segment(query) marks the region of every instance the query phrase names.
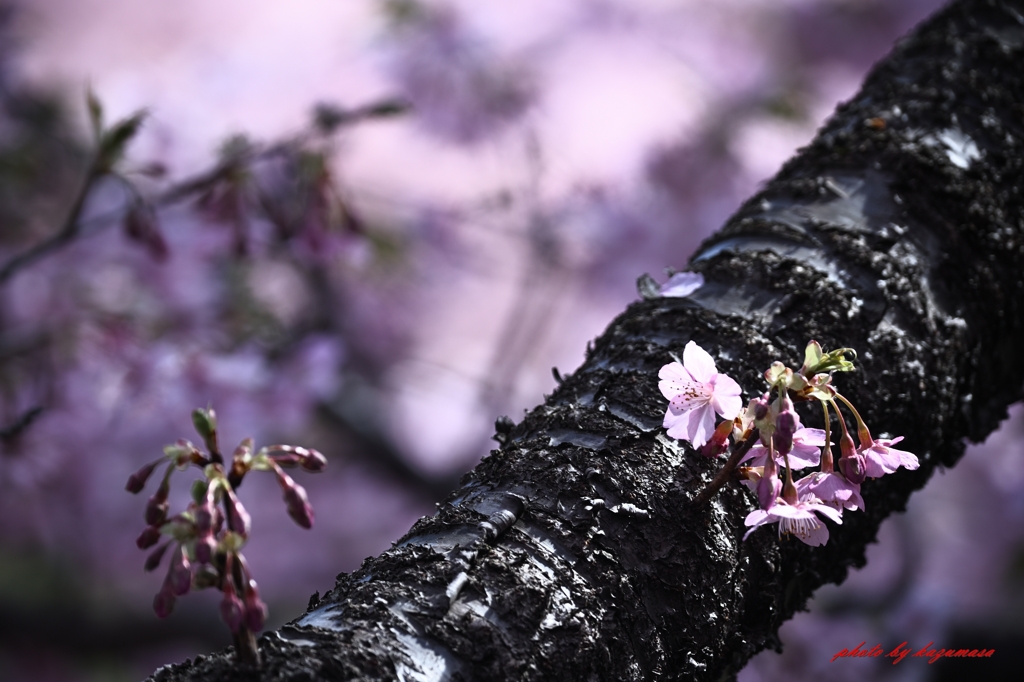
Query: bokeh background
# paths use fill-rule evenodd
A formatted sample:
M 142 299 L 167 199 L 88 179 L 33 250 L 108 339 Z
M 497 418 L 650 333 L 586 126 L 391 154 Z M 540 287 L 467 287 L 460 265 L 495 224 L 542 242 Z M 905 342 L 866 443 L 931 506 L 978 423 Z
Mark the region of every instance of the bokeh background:
M 0 680 L 136 680 L 161 665 L 225 646 L 215 594 L 190 595 L 162 622 L 151 611 L 162 573 L 145 574 L 136 544 L 145 499 L 124 493 L 126 477 L 176 438 L 191 438 L 190 410 L 210 404 L 218 411 L 225 448 L 245 437 L 319 447 L 330 460 L 325 474 L 299 476 L 316 509 L 316 526 L 305 532 L 288 520 L 274 480 L 251 480 L 240 492 L 255 525 L 246 553 L 276 626 L 301 614 L 309 595 L 389 546 L 489 450 L 496 416 L 517 418 L 555 386 L 551 367 L 574 370 L 587 343 L 636 296 L 636 276 L 683 266 L 695 247 L 799 147 L 901 35 L 939 6 L 937 0 L 524 0 L 509 2 L 401 0 L 176 0 L 0 0 Z M 781 628 L 784 653 L 763 652 L 740 675 L 742 681 L 803 679 L 956 679 L 953 661 L 829 660 L 844 647 L 900 644 L 996 648 L 1007 663 L 1024 630 L 1024 428 L 1017 410 L 1003 428 L 912 499 L 908 512 L 887 521 L 865 567 L 840 587 L 824 588 L 806 612 Z M 89 88 L 102 104 L 107 126 L 144 108 L 148 117 L 109 175 L 88 173 L 95 143 L 85 105 Z M 77 197 L 84 197 L 75 233 L 27 263 L 10 260 L 64 229 Z M 183 506 L 189 477 L 179 476 L 177 504 Z

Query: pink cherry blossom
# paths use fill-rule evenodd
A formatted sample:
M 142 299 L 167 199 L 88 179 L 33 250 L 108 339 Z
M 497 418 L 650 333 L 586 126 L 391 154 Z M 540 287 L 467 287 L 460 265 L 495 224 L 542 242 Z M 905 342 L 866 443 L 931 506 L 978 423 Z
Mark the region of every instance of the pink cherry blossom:
M 818 498 L 825 504 L 837 509 L 864 510 L 864 501 L 860 494 L 860 485 L 849 482 L 846 478 L 837 472 L 829 472 L 817 471 L 799 480 L 795 484 L 800 498 L 810 495 Z
M 788 455 L 791 468 L 797 470 L 812 466 L 818 466 L 821 458 L 821 449 L 825 444 L 825 433 L 822 429 L 808 428 L 798 428 L 793 437 L 792 449 Z M 757 467 L 763 467 L 767 459 L 768 449 L 760 442 L 753 446 L 747 454 L 741 459 L 740 463 L 748 462 L 746 466 Z M 785 465 L 784 457 L 776 453 L 775 461 L 780 467 Z
M 740 386 L 731 378 L 723 374 L 718 373 L 713 359 L 706 351 L 691 340 L 684 348 L 683 363 L 675 362 L 663 366 L 659 373 L 659 387 L 663 394 L 670 402 L 663 424 L 671 437 L 690 441 L 696 449 L 706 443 L 715 426 L 715 412 L 729 420 L 734 419 L 742 407 Z
M 896 449 L 891 446 L 903 440 L 902 436 L 891 440 L 885 439 L 875 439 L 870 446 L 860 451 L 865 459 L 865 476 L 870 477 L 879 477 L 885 474 L 894 473 L 898 467 L 902 466 L 910 470 L 916 470 L 919 466 L 919 462 L 916 456 L 909 452 Z
M 779 522 L 779 535 L 791 534 L 810 546 L 821 546 L 827 542 L 829 535 L 827 528 L 816 515 L 815 512 L 822 514 L 837 523 L 842 524 L 840 511 L 824 504 L 815 496 L 808 496 L 798 500 L 797 504 L 791 504 L 780 498 L 769 510 L 757 509 L 751 512 L 745 519 L 745 525 L 751 527 L 744 536 L 744 540 L 759 526 Z

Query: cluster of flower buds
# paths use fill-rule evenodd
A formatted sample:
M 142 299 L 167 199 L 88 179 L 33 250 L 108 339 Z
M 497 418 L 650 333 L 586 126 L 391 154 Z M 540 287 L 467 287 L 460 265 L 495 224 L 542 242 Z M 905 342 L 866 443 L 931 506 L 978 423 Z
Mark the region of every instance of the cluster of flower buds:
M 246 438 L 235 450 L 229 462 L 225 460 L 218 449 L 216 419 L 213 409 L 198 409 L 193 412 L 193 422 L 207 449 L 206 454 L 187 440 L 181 440 L 164 448 L 164 456 L 145 465 L 129 477 L 126 490 L 138 494 L 161 463 L 167 462 L 159 486 L 145 508 L 146 527 L 136 541 L 139 549 L 148 549 L 167 539 L 150 553 L 145 563 L 145 571 L 155 571 L 170 548 L 172 553 L 168 571 L 161 589 L 154 598 L 154 610 L 160 618 L 170 615 L 177 598 L 193 589 L 215 588 L 222 592 L 221 615 L 233 634 L 254 633 L 262 629 L 267 612 L 242 552 L 251 530 L 251 518 L 235 492 L 250 471 L 274 471 L 283 490 L 288 513 L 299 526 L 312 528 L 314 516 L 305 491 L 284 472 L 283 468 L 298 466 L 309 472 L 321 472 L 326 466 L 326 458 L 316 450 L 286 445 L 267 446 L 255 453 L 252 438 Z M 190 501 L 186 510 L 170 517 L 168 499 L 171 473 L 193 465 L 202 470 L 204 477 L 193 482 Z
M 833 372 L 851 371 L 854 367 L 847 355 L 856 356 L 852 349 L 844 348 L 825 353 L 815 340 L 806 346 L 803 365 L 796 371 L 776 361 L 764 374 L 769 388 L 743 410 L 738 383 L 718 371 L 711 356 L 692 340 L 685 346 L 682 364 L 677 361 L 661 367 L 659 387 L 670 403 L 663 424 L 671 437 L 688 440 L 706 456 L 715 457 L 733 448 L 724 476 L 715 479 L 721 486 L 736 465 L 744 483 L 756 493 L 759 508 L 748 514 L 744 524 L 749 527 L 745 538 L 759 526 L 778 522 L 780 535 L 790 533 L 809 545 L 821 545 L 828 541 L 828 530 L 821 517 L 842 523 L 842 511 L 864 509 L 860 488 L 864 480 L 895 472 L 898 467 L 917 469 L 920 463 L 914 454 L 892 447 L 903 439 L 874 439 L 856 407 L 832 385 Z M 818 401 L 822 407 L 825 429 L 803 428 L 793 402 Z M 833 458 L 830 421 L 834 412 L 840 426 L 838 471 Z M 857 442 L 851 437 L 841 405 L 856 422 Z M 794 482 L 792 471 L 820 466 L 818 470 Z M 715 413 L 725 418 L 715 427 Z

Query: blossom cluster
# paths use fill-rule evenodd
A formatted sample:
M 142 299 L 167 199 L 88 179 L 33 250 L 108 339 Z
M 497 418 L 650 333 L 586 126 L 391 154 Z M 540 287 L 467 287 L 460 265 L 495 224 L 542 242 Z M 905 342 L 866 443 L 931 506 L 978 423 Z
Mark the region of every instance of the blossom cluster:
M 892 447 L 903 439 L 875 439 L 854 405 L 832 385 L 833 372 L 851 371 L 854 365 L 846 356 L 856 356 L 852 349 L 842 348 L 826 353 L 813 339 L 806 347 L 803 365 L 797 371 L 775 361 L 764 375 L 769 388 L 742 408 L 740 386 L 731 378 L 718 372 L 712 356 L 692 340 L 685 346 L 682 363 L 677 361 L 664 365 L 659 372 L 659 389 L 670 402 L 662 425 L 672 437 L 688 441 L 706 456 L 718 456 L 730 449 L 731 438 L 733 454 L 729 465 L 744 464 L 738 469 L 744 484 L 756 493 L 759 507 L 746 516 L 745 525 L 749 527 L 744 539 L 758 527 L 778 522 L 780 534 L 792 534 L 811 546 L 825 545 L 830 535 L 822 517 L 841 525 L 843 511 L 864 510 L 860 487 L 864 480 L 895 472 L 900 466 L 913 470 L 920 466 L 915 454 Z M 823 409 L 824 429 L 803 427 L 793 401 L 817 401 Z M 838 463 L 833 458 L 830 419 L 833 412 L 841 428 Z M 856 444 L 840 406 L 844 407 L 856 424 Z M 794 483 L 793 471 L 820 467 Z M 724 418 L 716 427 L 715 413 Z
M 177 598 L 193 589 L 215 588 L 223 593 L 220 608 L 222 618 L 235 636 L 240 652 L 252 634 L 262 629 L 268 612 L 242 551 L 251 531 L 251 517 L 235 493 L 249 471 L 272 471 L 280 484 L 289 516 L 306 530 L 313 526 L 314 515 L 305 491 L 282 469 L 297 466 L 309 472 L 322 472 L 327 461 L 319 451 L 288 445 L 270 445 L 253 454 L 254 443 L 251 438 L 244 439 L 227 462 L 218 447 L 216 416 L 212 408 L 195 410 L 192 415 L 195 428 L 204 441 L 208 453 L 203 452 L 189 441 L 181 440 L 164 448 L 164 456 L 148 463 L 129 477 L 125 490 L 138 494 L 159 465 L 166 462 L 160 484 L 145 508 L 145 528 L 136 541 L 139 549 L 148 549 L 158 544 L 164 535 L 168 538 L 151 552 L 145 562 L 145 571 L 155 570 L 170 549 L 171 555 L 169 568 L 161 588 L 154 598 L 154 610 L 161 619 L 171 614 Z M 203 478 L 196 480 L 191 487 L 192 500 L 185 511 L 169 517 L 170 476 L 174 471 L 187 469 L 191 464 L 203 470 Z

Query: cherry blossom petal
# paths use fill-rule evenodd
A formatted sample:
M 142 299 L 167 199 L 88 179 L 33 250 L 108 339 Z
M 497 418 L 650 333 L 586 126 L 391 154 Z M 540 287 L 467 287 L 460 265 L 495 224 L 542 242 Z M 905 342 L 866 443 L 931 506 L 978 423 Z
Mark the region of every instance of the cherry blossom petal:
M 822 513 L 833 521 L 838 524 L 842 524 L 842 516 L 841 511 L 827 505 L 821 504 L 820 503 L 808 504 L 804 503 L 805 507 L 819 513 Z
M 739 460 L 739 465 L 749 461 L 747 466 L 754 467 L 763 467 L 766 463 L 768 451 L 759 441 Z
M 712 357 L 701 347 L 691 340 L 687 344 L 684 349 L 683 360 L 684 367 L 691 375 L 695 381 L 706 383 L 710 382 L 717 373 L 716 366 Z
M 685 297 L 701 287 L 705 281 L 703 275 L 699 273 L 683 272 L 679 272 L 672 276 L 665 284 L 660 287 L 660 292 L 663 297 Z
M 678 394 L 671 399 L 670 403 L 670 407 L 673 411 L 680 412 L 689 411 L 709 404 L 710 394 L 705 387 L 695 384 L 689 391 Z
M 680 363 L 676 362 L 672 362 L 663 366 L 659 372 L 659 388 L 666 399 L 671 400 L 677 395 L 684 392 L 695 383 L 692 377 Z
M 824 430 L 813 428 L 800 428 L 794 434 L 794 442 L 798 441 L 804 445 L 822 447 L 826 444 L 826 438 Z
M 788 533 L 793 535 L 806 544 L 813 546 L 821 546 L 827 543 L 829 536 L 828 528 L 822 522 L 815 520 L 799 524 L 780 522 L 780 533 Z
M 823 430 L 811 428 L 800 428 L 794 433 L 793 442 L 793 448 L 789 454 L 790 464 L 794 470 L 802 469 L 811 466 L 818 466 L 821 458 L 821 447 L 825 445 L 825 434 Z
M 803 504 L 792 505 L 781 502 L 771 509 L 771 515 L 784 518 L 801 519 L 814 518 L 814 513 Z
M 683 424 L 685 429 L 685 424 L 688 423 L 689 416 L 689 412 L 681 412 L 673 410 L 670 407 L 667 411 L 663 423 L 663 428 L 668 429 L 671 437 L 678 437 L 676 436 L 672 436 L 673 429 L 678 425 Z
M 726 419 L 734 419 L 742 409 L 741 388 L 733 379 L 723 374 L 718 374 L 710 381 L 713 385 L 712 398 L 712 403 L 717 413 Z
M 798 495 L 803 497 L 811 493 L 825 504 L 831 506 L 843 507 L 850 510 L 864 509 L 864 503 L 859 491 L 860 486 L 849 482 L 839 473 L 827 473 L 818 471 L 811 474 L 796 482 Z
M 707 442 L 715 427 L 714 410 L 709 402 L 690 411 L 687 429 L 688 436 L 684 438 L 689 440 L 694 448 L 699 448 Z M 672 436 L 671 431 L 668 435 Z
M 900 457 L 889 449 L 880 445 L 877 441 L 874 445 L 864 450 L 863 453 L 865 461 L 865 475 L 868 477 L 880 477 L 886 474 L 894 473 L 900 465 Z

